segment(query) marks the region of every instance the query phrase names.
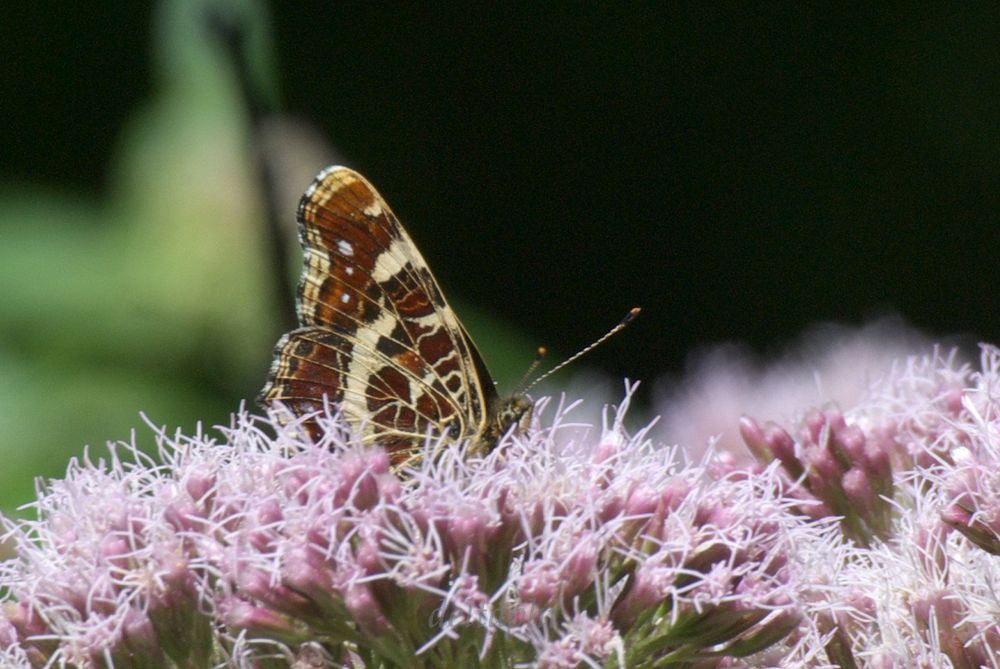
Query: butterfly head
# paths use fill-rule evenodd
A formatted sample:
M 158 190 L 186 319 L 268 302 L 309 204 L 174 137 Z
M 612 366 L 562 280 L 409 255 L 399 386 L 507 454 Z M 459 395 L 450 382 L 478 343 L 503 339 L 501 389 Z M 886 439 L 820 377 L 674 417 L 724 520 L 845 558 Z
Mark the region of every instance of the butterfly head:
M 497 414 L 495 420 L 498 436 L 502 436 L 513 426 L 518 433 L 525 431 L 531 418 L 533 405 L 526 395 L 516 394 L 503 401 Z
M 495 410 L 491 412 L 491 418 L 485 425 L 473 444 L 471 450 L 473 454 L 484 455 L 492 451 L 497 445 L 500 439 L 512 431 L 517 434 L 523 433 L 527 428 L 531 418 L 533 405 L 526 395 L 519 393 L 498 402 L 495 406 Z

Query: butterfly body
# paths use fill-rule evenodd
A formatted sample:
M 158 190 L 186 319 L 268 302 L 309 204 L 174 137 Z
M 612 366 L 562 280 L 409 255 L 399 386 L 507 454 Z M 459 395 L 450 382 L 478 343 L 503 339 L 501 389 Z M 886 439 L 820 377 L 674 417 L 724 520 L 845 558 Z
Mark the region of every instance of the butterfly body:
M 457 440 L 471 440 L 471 453 L 487 453 L 508 430 L 522 426 L 530 414 L 531 403 L 522 395 L 501 400 L 483 359 L 441 292 L 424 259 L 385 201 L 365 178 L 346 167 L 332 167 L 321 172 L 303 196 L 298 209 L 299 234 L 304 253 L 304 269 L 298 286 L 297 307 L 299 326 L 279 339 L 268 380 L 257 401 L 267 406 L 279 402 L 298 416 L 320 411 L 325 397 L 370 442 L 386 447 L 397 465 L 419 454 L 429 435 L 446 434 Z

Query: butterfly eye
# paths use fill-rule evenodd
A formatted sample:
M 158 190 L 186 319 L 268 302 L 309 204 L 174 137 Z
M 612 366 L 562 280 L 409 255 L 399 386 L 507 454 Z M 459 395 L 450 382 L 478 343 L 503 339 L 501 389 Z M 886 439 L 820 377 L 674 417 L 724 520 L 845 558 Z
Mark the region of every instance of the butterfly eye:
M 452 421 L 447 430 L 448 436 L 454 439 L 458 439 L 461 435 L 461 427 L 457 421 Z

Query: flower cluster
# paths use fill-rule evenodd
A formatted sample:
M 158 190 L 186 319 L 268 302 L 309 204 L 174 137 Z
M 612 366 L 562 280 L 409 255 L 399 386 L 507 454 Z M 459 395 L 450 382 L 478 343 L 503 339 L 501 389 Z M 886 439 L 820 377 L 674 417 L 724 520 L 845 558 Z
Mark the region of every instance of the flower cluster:
M 157 434 L 158 457 L 146 457 L 133 444 L 118 444 L 107 457 L 72 463 L 65 478 L 40 489 L 32 520 L 3 519 L 5 540 L 16 556 L 0 565 L 0 666 L 23 669 L 60 666 L 89 668 L 328 667 L 387 669 L 410 667 L 784 669 L 1000 668 L 1000 350 L 985 346 L 978 371 L 939 353 L 903 362 L 853 407 L 804 409 L 799 420 L 784 425 L 743 417 L 740 431 L 756 462 L 745 468 L 722 452 L 690 462 L 681 449 L 654 444 L 650 427 L 631 432 L 624 423 L 631 393 L 595 427 L 571 421 L 575 405 L 540 401 L 528 431 L 509 435 L 486 458 L 469 457 L 463 445 L 429 437 L 427 447 L 434 454 L 396 472 L 382 448 L 363 444 L 334 411 L 319 414 L 319 440 L 306 439 L 300 422 L 240 414 L 216 437 Z
M 171 438 L 161 432 L 158 465 L 131 446 L 115 448 L 108 460 L 83 462 L 41 493 L 33 521 L 4 521 L 18 554 L 0 573 L 7 599 L 0 625 L 0 645 L 10 666 L 151 667 L 246 666 L 455 667 L 714 666 L 719 656 L 744 656 L 767 648 L 799 627 L 797 546 L 815 543 L 805 520 L 790 513 L 767 476 L 709 479 L 703 466 L 684 462 L 676 450 L 654 446 L 644 430 L 629 435 L 623 424 L 628 398 L 600 429 L 588 431 L 568 420 L 571 407 L 559 406 L 546 424 L 537 419 L 526 435 L 511 436 L 488 458 L 467 458 L 460 444 L 430 443 L 440 455 L 397 474 L 383 449 L 362 446 L 336 414 L 320 416 L 324 436 L 316 443 L 301 439 L 297 425 L 240 415 L 216 443 L 202 435 Z
M 845 413 L 834 407 L 807 410 L 797 426 L 789 429 L 743 417 L 741 435 L 758 461 L 780 463 L 788 496 L 801 499 L 800 514 L 838 521 L 842 538 L 852 549 L 840 568 L 823 579 L 812 579 L 817 594 L 812 607 L 821 629 L 832 634 L 827 644 L 828 657 L 837 667 L 898 667 L 999 668 L 1000 659 L 1000 499 L 1000 349 L 984 345 L 979 372 L 956 363 L 954 354 L 910 358 L 897 366 L 889 378 L 873 386 L 870 399 Z

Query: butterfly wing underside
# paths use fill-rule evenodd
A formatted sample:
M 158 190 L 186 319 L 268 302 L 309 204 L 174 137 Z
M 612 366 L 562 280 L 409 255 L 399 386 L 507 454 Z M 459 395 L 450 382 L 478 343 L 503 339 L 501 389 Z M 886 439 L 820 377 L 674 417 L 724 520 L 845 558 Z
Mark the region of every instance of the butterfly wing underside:
M 322 409 L 324 395 L 361 432 L 365 441 L 376 441 L 388 448 L 396 463 L 408 459 L 424 442 L 429 431 L 465 438 L 482 430 L 495 403 L 496 390 L 481 357 L 442 294 L 424 259 L 384 200 L 367 180 L 349 168 L 333 167 L 323 171 L 304 194 L 298 209 L 299 235 L 304 251 L 304 267 L 298 288 L 299 327 L 283 336 L 276 346 L 274 362 L 259 401 L 268 404 L 279 401 L 298 415 Z

